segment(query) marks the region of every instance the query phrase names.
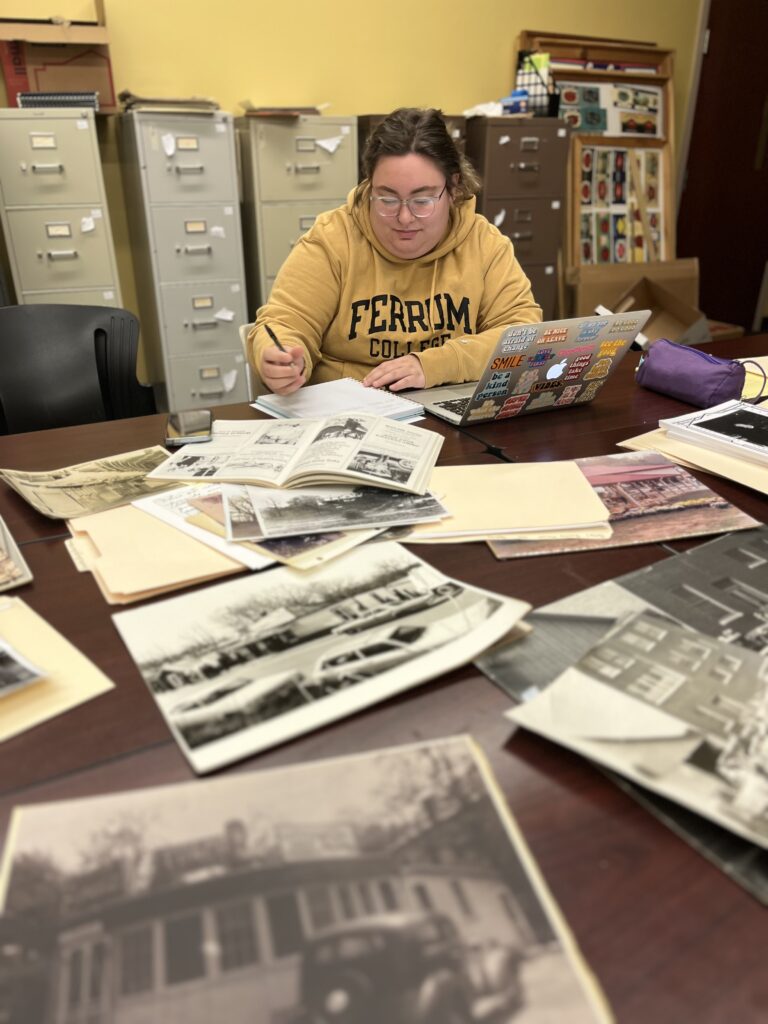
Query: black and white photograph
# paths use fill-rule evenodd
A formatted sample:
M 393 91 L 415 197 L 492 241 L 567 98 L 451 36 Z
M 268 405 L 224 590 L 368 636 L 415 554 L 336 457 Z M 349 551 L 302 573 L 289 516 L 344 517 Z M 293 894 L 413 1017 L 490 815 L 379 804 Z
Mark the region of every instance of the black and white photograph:
M 381 535 L 382 531 L 374 530 L 351 530 L 322 533 L 309 533 L 259 542 L 258 549 L 273 560 L 301 569 L 314 568 L 373 538 Z M 203 528 L 212 528 L 220 536 L 219 526 L 226 532 L 227 521 L 225 516 L 222 491 L 223 485 L 216 485 L 205 494 L 190 496 L 189 503 L 203 516 L 197 523 Z M 190 487 L 193 492 L 199 489 Z M 400 539 L 387 537 L 382 539 Z
M 709 417 L 703 417 L 694 424 L 700 429 L 709 431 L 727 438 L 748 442 L 759 446 L 768 452 L 768 414 L 756 407 L 746 406 L 737 411 Z
M 659 425 L 671 437 L 765 465 L 768 461 L 768 409 L 746 402 L 733 400 L 702 411 L 660 421 Z
M 432 494 L 416 495 L 365 486 L 311 488 L 289 491 L 246 486 L 224 485 L 223 496 L 228 538 L 233 541 L 269 539 L 301 535 L 311 532 L 320 533 L 358 529 L 379 529 L 439 520 L 450 514 Z
M 352 416 L 334 419 L 321 429 L 315 439 L 315 443 L 332 440 L 339 440 L 358 441 L 365 437 L 370 427 L 370 420 L 364 421 Z
M 3 863 L 5 935 L 25 951 L 7 987 L 16 994 L 17 1020 L 63 1024 L 77 1021 L 183 1021 L 187 1024 L 301 1024 L 337 1020 L 352 1024 L 586 1024 L 611 1020 L 603 997 L 572 939 L 488 770 L 469 738 L 461 737 L 219 779 L 16 808 Z
M 408 458 L 396 456 L 382 450 L 360 449 L 350 461 L 347 467 L 350 471 L 388 480 L 393 480 L 402 484 L 407 484 L 413 473 L 417 462 Z
M 17 691 L 40 680 L 44 675 L 43 671 L 34 665 L 20 654 L 9 644 L 0 637 L 0 698 Z
M 510 719 L 575 750 L 760 845 L 768 848 L 768 663 L 756 653 L 679 626 L 666 617 L 646 610 L 623 621 L 539 695 L 508 712 Z
M 701 544 L 687 552 L 660 561 L 647 568 L 581 591 L 535 610 L 525 617 L 533 632 L 514 643 L 501 645 L 475 658 L 475 664 L 517 704 L 537 697 L 624 618 L 646 611 L 664 614 L 679 625 L 763 654 L 768 646 L 768 530 L 763 529 L 732 534 Z M 768 904 L 768 855 L 762 845 L 733 832 L 730 820 L 717 823 L 647 788 L 647 781 L 623 779 L 620 784 L 671 828 L 761 902 Z
M 358 548 L 317 570 L 302 575 L 285 566 L 258 577 L 243 578 L 113 616 L 113 620 L 174 735 L 195 771 L 204 773 L 277 744 L 389 697 L 467 662 L 506 634 L 530 608 L 526 603 L 452 581 L 393 541 Z

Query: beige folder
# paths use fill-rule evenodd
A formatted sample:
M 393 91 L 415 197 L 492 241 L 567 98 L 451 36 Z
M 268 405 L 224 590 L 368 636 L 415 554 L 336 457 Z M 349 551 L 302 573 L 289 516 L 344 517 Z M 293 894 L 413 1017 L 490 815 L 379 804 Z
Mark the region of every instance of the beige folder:
M 68 545 L 78 566 L 91 571 L 107 602 L 111 604 L 124 604 L 165 593 L 185 586 L 218 578 L 243 570 L 242 564 L 213 549 L 179 530 L 132 506 L 120 507 L 70 520 L 68 525 L 73 536 Z
M 416 525 L 407 539 L 413 543 L 452 537 L 463 540 L 499 537 L 527 539 L 531 536 L 582 536 L 582 529 L 594 538 L 594 531 L 605 530 L 610 537 L 609 512 L 575 462 L 562 461 L 546 463 L 489 464 L 435 467 L 429 489 L 441 500 L 451 516 L 438 522 Z
M 0 740 L 5 740 L 113 688 L 114 684 L 87 658 L 22 600 L 14 597 L 1 597 L 0 602 L 0 637 L 43 672 L 43 678 L 0 698 Z

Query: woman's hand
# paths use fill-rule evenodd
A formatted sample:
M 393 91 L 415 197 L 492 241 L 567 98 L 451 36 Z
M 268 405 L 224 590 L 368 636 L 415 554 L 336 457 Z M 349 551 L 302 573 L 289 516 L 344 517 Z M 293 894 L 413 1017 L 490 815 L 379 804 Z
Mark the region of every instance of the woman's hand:
M 407 388 L 424 388 L 426 384 L 425 376 L 420 362 L 416 356 L 411 354 L 385 361 L 371 371 L 362 381 L 363 385 L 376 388 L 388 387 L 392 392 Z
M 259 368 L 259 373 L 264 384 L 275 394 L 290 394 L 305 384 L 305 363 L 303 350 L 299 345 L 283 351 L 273 346 L 264 350 Z

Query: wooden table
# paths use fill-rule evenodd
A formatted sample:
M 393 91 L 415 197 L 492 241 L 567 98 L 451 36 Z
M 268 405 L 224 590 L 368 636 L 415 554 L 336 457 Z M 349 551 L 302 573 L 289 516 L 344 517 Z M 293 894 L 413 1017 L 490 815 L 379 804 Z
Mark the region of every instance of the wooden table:
M 470 665 L 366 711 L 234 766 L 230 771 L 243 772 L 460 733 L 471 733 L 487 754 L 507 800 L 556 899 L 621 1024 L 720 1024 L 724 1021 L 753 1024 L 768 1020 L 768 973 L 764 965 L 768 917 L 761 906 L 651 816 L 586 760 L 514 727 L 502 717 L 509 699 Z M 39 516 L 3 488 L 0 492 L 0 510 L 21 544 L 36 580 L 16 593 L 43 615 L 113 679 L 115 690 L 0 746 L 0 833 L 4 833 L 12 806 L 188 780 L 194 778 L 111 622 L 111 613 L 89 575 L 76 572 L 63 545 L 61 523 Z M 562 458 L 613 450 L 616 439 L 652 426 L 658 410 L 680 405 L 631 386 L 630 375 L 600 397 L 593 407 L 459 431 L 429 418 L 428 425 L 445 436 L 440 462 L 487 461 L 489 444 L 508 458 Z M 414 547 L 420 556 L 454 577 L 540 605 L 668 556 L 660 545 L 505 562 L 496 561 L 484 544 Z M 0 438 L 0 466 L 51 468 L 163 441 L 163 416 Z M 752 494 L 749 511 L 765 519 L 765 500 Z M 228 419 L 250 414 L 243 405 L 216 411 Z

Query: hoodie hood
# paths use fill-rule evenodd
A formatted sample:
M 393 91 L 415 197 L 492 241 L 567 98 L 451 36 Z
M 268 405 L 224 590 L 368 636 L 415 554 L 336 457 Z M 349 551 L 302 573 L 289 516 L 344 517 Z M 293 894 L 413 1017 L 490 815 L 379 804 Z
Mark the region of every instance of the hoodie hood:
M 393 264 L 410 265 L 428 264 L 441 258 L 455 249 L 466 239 L 472 229 L 475 218 L 476 201 L 474 196 L 458 205 L 451 204 L 449 225 L 446 235 L 436 248 L 416 258 L 405 258 L 394 255 L 382 245 L 373 231 L 370 218 L 370 186 L 366 183 L 363 189 L 361 201 L 356 204 L 354 200 L 356 190 L 352 190 L 347 197 L 346 209 L 352 221 L 380 256 Z

